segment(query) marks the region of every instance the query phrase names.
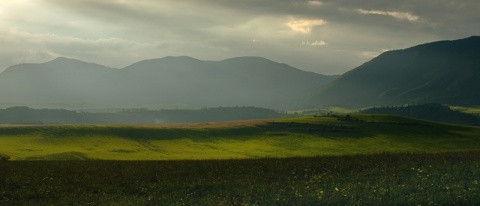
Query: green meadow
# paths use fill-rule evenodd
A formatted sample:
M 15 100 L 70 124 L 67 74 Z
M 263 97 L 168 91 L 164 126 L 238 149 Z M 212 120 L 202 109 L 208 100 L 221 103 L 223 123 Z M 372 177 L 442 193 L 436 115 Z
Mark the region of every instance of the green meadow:
M 10 156 L 11 160 L 86 160 L 90 159 L 105 160 L 186 160 L 215 159 L 234 159 L 280 157 L 335 156 L 347 155 L 389 153 L 431 153 L 476 150 L 480 147 L 480 128 L 437 123 L 386 115 L 343 115 L 339 116 L 309 116 L 281 119 L 232 123 L 210 123 L 183 125 L 54 125 L 28 126 L 0 126 L 0 153 Z

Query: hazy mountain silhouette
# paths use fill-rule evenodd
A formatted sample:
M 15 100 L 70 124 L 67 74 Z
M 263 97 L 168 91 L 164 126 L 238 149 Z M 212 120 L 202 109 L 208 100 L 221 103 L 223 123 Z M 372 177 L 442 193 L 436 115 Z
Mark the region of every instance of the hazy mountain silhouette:
M 18 102 L 25 106 L 33 106 L 39 102 L 79 102 L 90 104 L 108 105 L 112 107 L 142 107 L 155 108 L 185 106 L 195 108 L 222 106 L 254 106 L 281 109 L 293 108 L 298 100 L 303 99 L 310 95 L 319 87 L 332 81 L 336 76 L 326 76 L 297 69 L 288 65 L 275 62 L 259 57 L 241 57 L 218 61 L 204 61 L 188 57 L 165 57 L 165 58 L 140 61 L 122 69 L 114 69 L 98 65 L 65 58 L 59 58 L 43 64 L 23 64 L 11 67 L 4 72 L 0 74 L 0 93 L 3 101 Z
M 0 89 L 1 101 L 21 102 L 27 104 L 31 102 L 59 102 L 82 101 L 88 100 L 98 95 L 95 92 L 102 78 L 106 75 L 112 74 L 118 70 L 92 63 L 88 63 L 72 59 L 60 57 L 48 62 L 40 64 L 22 64 L 10 67 L 0 74 Z
M 357 106 L 396 105 L 408 103 L 438 103 L 458 105 L 480 105 L 480 37 L 474 36 L 464 39 L 429 43 L 401 50 L 389 51 L 382 54 L 368 62 L 344 74 L 323 88 L 310 99 L 309 105 L 332 105 Z
M 188 57 L 166 57 L 166 58 L 142 61 L 127 67 L 116 73 L 110 81 L 115 91 L 110 93 L 118 97 L 122 94 L 131 97 L 129 103 L 136 104 L 142 103 L 152 105 L 184 104 L 198 107 L 221 106 L 242 106 L 249 105 L 279 109 L 291 107 L 294 103 L 315 91 L 316 87 L 321 86 L 334 78 L 314 73 L 302 71 L 287 65 L 278 63 L 260 57 L 242 57 L 218 61 L 202 61 Z

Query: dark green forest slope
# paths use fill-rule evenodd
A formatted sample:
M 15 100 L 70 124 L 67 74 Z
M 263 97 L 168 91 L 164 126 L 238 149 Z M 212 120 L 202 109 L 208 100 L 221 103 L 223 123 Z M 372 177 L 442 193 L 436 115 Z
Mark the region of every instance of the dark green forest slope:
M 480 36 L 475 36 L 464 39 L 429 43 L 401 50 L 388 51 L 358 67 L 346 73 L 322 89 L 310 99 L 310 105 L 338 105 L 359 107 L 370 106 L 411 104 L 432 103 L 438 103 L 454 105 L 480 105 L 480 99 L 480 63 Z

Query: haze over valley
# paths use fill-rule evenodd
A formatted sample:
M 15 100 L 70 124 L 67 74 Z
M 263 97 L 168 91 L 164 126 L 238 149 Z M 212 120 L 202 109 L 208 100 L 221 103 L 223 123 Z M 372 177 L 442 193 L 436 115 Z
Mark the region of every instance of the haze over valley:
M 35 108 L 60 108 L 76 110 L 112 110 L 120 108 L 175 109 L 200 109 L 206 107 L 254 106 L 280 110 L 296 110 L 336 106 L 356 109 L 374 106 L 433 103 L 472 106 L 478 105 L 478 93 L 470 89 L 478 86 L 474 81 L 477 75 L 478 36 L 480 27 L 478 17 L 479 4 L 472 0 L 453 2 L 447 0 L 414 2 L 404 0 L 387 3 L 382 1 L 360 2 L 320 0 L 290 1 L 244 1 L 240 2 L 151 0 L 144 0 L 140 2 L 107 0 L 100 2 L 80 0 L 69 1 L 51 0 L 32 1 L 22 0 L 8 0 L 0 2 L 0 79 L 0 108 L 23 106 Z

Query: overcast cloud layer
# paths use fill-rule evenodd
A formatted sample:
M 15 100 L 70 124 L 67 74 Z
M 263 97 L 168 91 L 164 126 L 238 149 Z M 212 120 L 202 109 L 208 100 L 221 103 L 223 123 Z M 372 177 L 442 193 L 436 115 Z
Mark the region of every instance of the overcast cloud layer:
M 364 1 L 352 0 L 240 0 L 101 0 L 0 0 L 0 71 L 14 64 L 30 62 L 45 62 L 59 56 L 69 57 L 117 68 L 122 68 L 140 60 L 170 56 L 189 56 L 205 60 L 218 60 L 240 56 L 259 56 L 291 65 L 300 69 L 326 74 L 341 74 L 367 61 L 386 50 L 400 49 L 427 42 L 448 39 L 458 39 L 480 34 L 480 3 L 476 0 L 399 0 L 395 1 L 375 0 Z

